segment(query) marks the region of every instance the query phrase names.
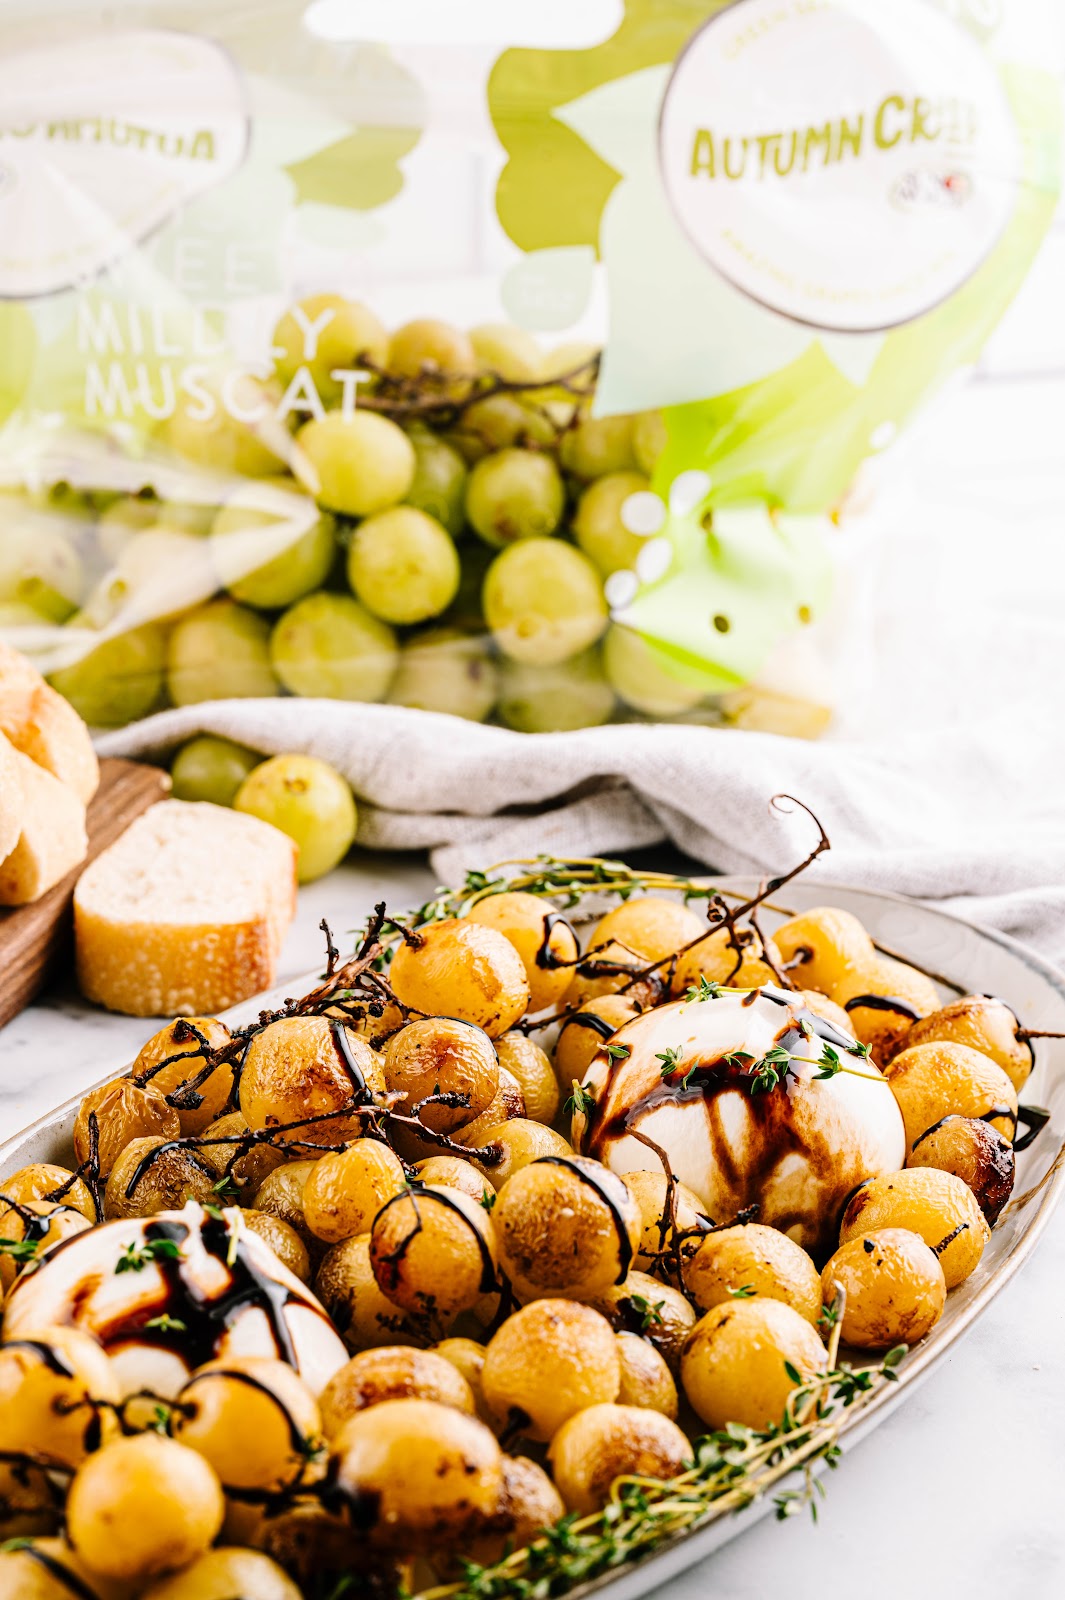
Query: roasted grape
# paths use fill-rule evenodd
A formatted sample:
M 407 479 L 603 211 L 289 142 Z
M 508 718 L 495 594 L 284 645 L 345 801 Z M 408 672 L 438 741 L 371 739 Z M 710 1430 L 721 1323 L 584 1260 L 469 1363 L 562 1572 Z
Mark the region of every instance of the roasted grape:
M 620 1027 L 640 1013 L 642 1007 L 628 990 L 624 993 L 608 993 L 583 1002 L 563 1023 L 555 1046 L 554 1068 L 562 1090 L 567 1095 L 574 1081 L 582 1082 L 589 1066 L 603 1044 L 610 1040 Z
M 322 1415 L 326 1432 L 332 1438 L 352 1416 L 363 1410 L 388 1400 L 414 1398 L 449 1406 L 468 1414 L 474 1413 L 474 1397 L 469 1385 L 455 1364 L 440 1354 L 403 1345 L 391 1345 L 363 1351 L 355 1356 L 335 1373 L 321 1395 Z
M 108 1219 L 151 1216 L 165 1210 L 179 1209 L 191 1199 L 212 1204 L 217 1198 L 214 1175 L 192 1148 L 157 1137 L 136 1138 L 123 1149 L 114 1164 L 104 1192 L 104 1216 Z
M 472 1163 L 456 1156 L 437 1155 L 420 1162 L 417 1169 L 420 1182 L 432 1186 L 438 1185 L 458 1189 L 480 1203 L 493 1192 L 484 1177 Z
M 790 1372 L 798 1372 L 800 1382 L 807 1382 L 826 1366 L 826 1351 L 807 1319 L 782 1301 L 762 1297 L 749 1300 L 732 1300 L 706 1313 L 688 1336 L 681 1362 L 681 1378 L 685 1393 L 701 1420 L 716 1431 L 734 1422 L 757 1430 L 778 1424 L 796 1384 Z
M 497 931 L 472 922 L 448 918 L 417 929 L 397 947 L 390 970 L 390 980 L 398 1001 L 414 1010 L 431 1015 L 444 1014 L 480 1026 L 493 1038 L 506 1031 L 523 1016 L 529 1001 L 529 987 L 522 961 L 511 943 Z
M 1012 1192 L 1015 1176 L 1015 1157 L 1012 1143 L 985 1120 L 958 1115 L 948 1115 L 917 1139 L 910 1153 L 908 1165 L 912 1167 L 928 1167 L 952 1173 L 962 1179 L 972 1191 L 989 1225 L 993 1227 Z
M 1012 1139 L 1017 1121 L 1017 1093 L 1004 1070 L 983 1054 L 960 1043 L 938 1042 L 911 1046 L 895 1056 L 884 1071 L 903 1116 L 908 1144 L 911 1149 L 923 1134 L 949 1114 L 984 1119 L 1007 1139 Z
M 403 1551 L 413 1547 L 448 1548 L 481 1529 L 498 1507 L 503 1485 L 501 1449 L 490 1431 L 476 1419 L 452 1407 L 421 1399 L 396 1399 L 382 1402 L 349 1418 L 333 1441 L 331 1484 L 339 1497 L 358 1509 L 373 1507 L 366 1533 L 371 1545 Z
M 529 985 L 528 1011 L 536 1013 L 558 1004 L 570 985 L 573 965 L 579 953 L 579 945 L 574 931 L 561 915 L 535 895 L 510 891 L 482 896 L 466 912 L 464 918 L 497 930 L 512 944 L 521 958 Z
M 551 1126 L 557 1116 L 560 1100 L 559 1089 L 552 1065 L 545 1051 L 526 1034 L 519 1030 L 514 1030 L 499 1037 L 495 1042 L 501 1069 L 509 1072 L 519 1082 L 528 1119 Z
M 587 1306 L 567 1300 L 538 1299 L 514 1313 L 495 1333 L 488 1344 L 482 1376 L 484 1399 L 494 1413 L 534 1440 L 549 1441 L 565 1421 L 590 1405 L 615 1400 L 620 1386 L 621 1368 L 615 1336 L 606 1320 Z
M 662 1355 L 648 1339 L 634 1332 L 622 1331 L 616 1335 L 621 1366 L 621 1383 L 617 1400 L 620 1405 L 641 1407 L 657 1411 L 675 1421 L 677 1415 L 678 1401 L 676 1387 L 668 1365 Z
M 1031 1045 L 1019 1036 L 1019 1025 L 1015 1014 L 1001 1000 L 985 995 L 971 995 L 959 998 L 915 1021 L 901 1040 L 901 1047 L 905 1050 L 917 1045 L 940 1042 L 965 1045 L 987 1056 L 1006 1072 L 1018 1093 L 1032 1071 L 1034 1060 Z
M 821 1314 L 821 1281 L 810 1255 L 785 1234 L 774 1228 L 751 1223 L 707 1234 L 685 1258 L 682 1273 L 684 1287 L 697 1306 L 704 1312 L 737 1298 L 765 1297 L 788 1304 L 816 1328 Z
M 521 1549 L 555 1525 L 565 1513 L 565 1505 L 551 1480 L 543 1469 L 527 1457 L 513 1457 L 504 1455 L 503 1460 L 503 1487 L 499 1504 L 492 1519 L 493 1531 L 471 1539 L 468 1548 L 468 1559 L 484 1564 L 496 1563 L 509 1551 Z
M 293 1227 L 279 1217 L 256 1209 L 240 1208 L 240 1214 L 245 1227 L 264 1241 L 288 1270 L 304 1283 L 310 1282 L 310 1258 L 307 1248 Z
M 427 1344 L 432 1336 L 381 1291 L 375 1279 L 370 1259 L 370 1234 L 366 1233 L 347 1240 L 329 1250 L 322 1261 L 315 1282 L 315 1289 L 349 1350 L 354 1352 L 395 1344 L 398 1338 L 418 1339 Z
M 64 1467 L 77 1467 L 103 1439 L 109 1439 L 117 1428 L 111 1406 L 120 1398 L 115 1373 L 99 1344 L 86 1333 L 74 1328 L 54 1327 L 7 1339 L 0 1347 L 0 1451 L 15 1452 Z
M 378 1213 L 371 1230 L 370 1259 L 376 1281 L 385 1295 L 410 1313 L 446 1319 L 474 1305 L 478 1298 L 496 1287 L 497 1265 L 495 1231 L 488 1213 L 480 1204 L 458 1190 L 436 1186 L 411 1188 L 389 1201 Z
M 100 1176 L 106 1179 L 120 1154 L 133 1139 L 152 1137 L 168 1140 L 176 1139 L 182 1131 L 178 1112 L 169 1105 L 160 1089 L 149 1083 L 140 1088 L 131 1078 L 119 1078 L 90 1091 L 81 1102 L 74 1122 L 73 1141 L 76 1158 L 80 1165 L 88 1161 L 95 1141 Z
M 633 1270 L 621 1284 L 609 1287 L 590 1303 L 616 1330 L 636 1333 L 650 1341 L 664 1358 L 671 1371 L 677 1371 L 684 1344 L 697 1320 L 696 1310 L 679 1290 L 643 1272 Z
M 680 955 L 673 970 L 672 990 L 675 995 L 684 996 L 690 987 L 698 987 L 701 981 L 724 984 L 741 989 L 749 989 L 777 983 L 781 965 L 780 953 L 771 937 L 764 940 L 750 929 L 739 930 L 732 938 L 726 928 L 703 934 L 699 941 Z M 852 1036 L 853 1030 L 844 1015 L 844 1031 Z
M 845 1292 L 842 1326 L 843 1341 L 858 1348 L 888 1349 L 898 1344 L 911 1345 L 922 1339 L 941 1316 L 947 1295 L 943 1269 L 935 1253 L 917 1234 L 901 1228 L 884 1228 L 868 1232 L 842 1245 L 827 1263 L 821 1276 L 825 1305 L 832 1305 L 838 1284 Z
M 318 1238 L 330 1245 L 370 1230 L 377 1213 L 385 1203 L 408 1187 L 402 1163 L 385 1142 L 362 1137 L 342 1151 L 326 1154 L 316 1163 L 303 1188 L 303 1209 L 307 1224 Z
M 77 1233 L 86 1231 L 91 1225 L 88 1219 L 74 1207 L 57 1202 L 30 1201 L 16 1210 L 0 1204 L 0 1293 L 6 1292 L 20 1272 L 38 1263 L 51 1248 Z M 4 1500 L 0 1494 L 0 1508 Z
M 231 1600 L 238 1595 L 245 1600 L 301 1600 L 301 1591 L 277 1563 L 264 1553 L 253 1549 L 221 1546 L 207 1551 L 179 1572 L 159 1580 L 143 1593 L 143 1600 Z
M 502 1185 L 492 1213 L 503 1269 L 519 1299 L 526 1301 L 542 1297 L 586 1299 L 626 1277 L 640 1240 L 641 1214 L 623 1180 L 597 1162 L 576 1156 L 541 1158 L 522 1168 Z
M 608 995 L 622 993 L 642 1008 L 660 1003 L 667 991 L 667 965 L 654 966 L 615 939 L 590 947 L 574 970 L 573 979 L 566 998 L 568 1004 L 582 1009 Z
M 197 1368 L 178 1396 L 171 1417 L 171 1436 L 201 1455 L 213 1468 L 226 1492 L 257 1491 L 275 1495 L 291 1489 L 310 1478 L 321 1444 L 322 1420 L 317 1402 L 292 1367 L 281 1361 L 262 1357 L 233 1355 Z
M 232 1112 L 209 1124 L 195 1146 L 198 1157 L 211 1172 L 217 1183 L 220 1193 L 238 1197 L 255 1193 L 274 1170 L 284 1162 L 286 1153 L 267 1142 L 242 1138 L 250 1132 L 246 1121 L 240 1112 Z
M 179 1018 L 154 1034 L 140 1050 L 130 1070 L 130 1077 L 137 1083 L 149 1086 L 165 1096 L 175 1096 L 180 1089 L 186 1091 L 174 1101 L 183 1134 L 199 1134 L 223 1113 L 229 1103 L 233 1087 L 233 1066 L 224 1061 L 208 1073 L 204 1049 L 218 1050 L 230 1041 L 229 1028 L 215 1018 L 193 1016 Z
M 662 1257 L 676 1245 L 677 1236 L 710 1225 L 699 1197 L 681 1183 L 668 1184 L 663 1170 L 635 1170 L 625 1174 L 625 1181 L 640 1211 L 641 1237 L 635 1265 L 642 1271 L 650 1272 L 656 1269 L 665 1275 L 670 1275 L 670 1263 Z M 693 1249 L 698 1239 L 692 1239 L 689 1243 Z
M 676 1477 L 692 1460 L 692 1446 L 677 1424 L 658 1411 L 622 1404 L 599 1404 L 588 1407 L 565 1422 L 552 1439 L 548 1454 L 557 1486 L 568 1508 L 581 1514 L 594 1512 L 604 1506 L 615 1478 L 631 1476 L 660 1479 Z
M 316 1164 L 313 1160 L 300 1160 L 280 1163 L 265 1179 L 254 1196 L 254 1208 L 287 1224 L 297 1235 L 308 1249 L 317 1255 L 321 1253 L 322 1245 L 309 1227 L 303 1208 L 303 1195 L 307 1181 Z
M 303 1144 L 329 1144 L 359 1136 L 363 1127 L 356 1108 L 385 1090 L 379 1059 L 361 1036 L 347 1029 L 343 1023 L 315 1015 L 277 1020 L 254 1035 L 248 1047 L 238 1086 L 239 1108 L 253 1131 L 277 1127 Z
M 426 1127 L 438 1132 L 453 1132 L 479 1117 L 491 1103 L 499 1085 L 499 1061 L 492 1040 L 482 1027 L 443 1016 L 430 1016 L 409 1023 L 390 1038 L 385 1050 L 384 1069 L 387 1089 L 404 1097 L 398 1107 L 409 1115 L 414 1113 Z
M 33 1201 L 61 1200 L 63 1204 L 78 1210 L 91 1222 L 97 1221 L 95 1204 L 88 1188 L 82 1179 L 66 1168 L 55 1164 L 40 1162 L 19 1169 L 4 1179 L 1 1199 L 15 1205 L 25 1205 Z
M 840 1232 L 841 1245 L 861 1235 L 885 1228 L 909 1230 L 919 1235 L 939 1258 L 948 1290 L 954 1287 L 975 1271 L 991 1231 L 968 1185 L 953 1173 L 931 1168 L 910 1168 L 900 1172 L 867 1180 L 852 1196 L 844 1211 Z

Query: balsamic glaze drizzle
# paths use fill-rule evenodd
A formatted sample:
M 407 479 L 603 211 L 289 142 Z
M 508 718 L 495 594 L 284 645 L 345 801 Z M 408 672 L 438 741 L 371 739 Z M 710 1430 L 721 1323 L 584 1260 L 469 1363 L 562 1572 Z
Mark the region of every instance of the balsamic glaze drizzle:
M 180 1138 L 172 1141 L 166 1141 L 148 1151 L 137 1165 L 124 1191 L 125 1199 L 132 1199 L 138 1184 L 156 1161 L 166 1153 L 175 1150 L 181 1151 L 213 1184 L 215 1175 Z
M 892 1013 L 902 1016 L 913 1022 L 921 1020 L 921 1012 L 911 1004 L 897 997 L 869 994 L 857 995 L 844 1003 L 844 1009 L 849 1013 L 858 1009 L 869 1009 Z
M 402 1201 L 412 1201 L 415 1208 L 415 1225 L 388 1258 L 388 1265 L 393 1268 L 393 1284 L 396 1280 L 397 1270 L 422 1226 L 417 1210 L 417 1199 L 424 1198 L 437 1202 L 460 1217 L 475 1238 L 481 1258 L 482 1270 L 480 1289 L 481 1294 L 491 1293 L 498 1288 L 495 1264 L 487 1241 L 457 1201 L 438 1188 L 410 1181 L 407 1188 L 391 1198 L 377 1213 L 375 1225 L 389 1208 Z
M 369 1098 L 369 1090 L 362 1070 L 353 1055 L 346 1025 L 341 1021 L 334 1021 L 330 1027 L 337 1055 L 343 1069 L 352 1085 L 356 1101 L 363 1102 Z
M 271 1388 L 253 1375 L 237 1369 L 216 1366 L 207 1372 L 194 1373 L 182 1390 L 182 1402 L 194 1386 L 219 1378 L 224 1378 L 243 1385 L 264 1395 L 274 1404 L 284 1417 L 295 1453 L 302 1456 L 307 1443 L 306 1438 L 294 1417 L 280 1396 Z M 231 1492 L 230 1486 L 226 1486 L 227 1493 Z
M 27 1542 L 18 1547 L 20 1552 L 43 1568 L 64 1589 L 76 1600 L 98 1600 L 96 1593 L 73 1571 L 50 1554 L 40 1549 L 38 1545 Z
M 550 911 L 545 914 L 543 924 L 543 936 L 535 957 L 535 965 L 541 969 L 552 970 L 573 964 L 556 955 L 550 943 L 554 929 L 561 926 L 569 931 L 573 938 L 575 947 L 579 952 L 579 943 L 571 926 L 565 917 L 560 912 Z
M 1023 1126 L 1026 1132 L 1012 1142 L 1015 1151 L 1023 1151 L 1029 1148 L 1050 1120 L 1051 1112 L 1043 1107 L 1021 1105 L 1018 1109 L 1015 1125 Z

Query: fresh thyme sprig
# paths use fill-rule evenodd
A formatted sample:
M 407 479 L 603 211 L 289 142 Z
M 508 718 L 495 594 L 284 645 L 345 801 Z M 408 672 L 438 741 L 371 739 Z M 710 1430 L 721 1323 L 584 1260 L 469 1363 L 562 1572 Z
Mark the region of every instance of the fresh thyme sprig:
M 114 1270 L 116 1274 L 141 1271 L 151 1263 L 163 1260 L 181 1259 L 181 1250 L 176 1241 L 165 1238 L 158 1238 L 141 1241 L 133 1241 L 124 1248 L 116 1263 Z
M 587 1117 L 595 1107 L 596 1101 L 594 1094 L 591 1090 L 574 1079 L 571 1093 L 564 1105 L 564 1115 L 571 1117 L 579 1113 Z

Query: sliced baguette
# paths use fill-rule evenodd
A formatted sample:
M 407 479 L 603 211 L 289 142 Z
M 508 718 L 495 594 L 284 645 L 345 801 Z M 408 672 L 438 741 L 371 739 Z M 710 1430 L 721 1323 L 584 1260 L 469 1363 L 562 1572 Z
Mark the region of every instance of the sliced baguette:
M 21 906 L 35 901 L 82 861 L 87 851 L 86 808 L 73 790 L 20 751 L 11 750 L 21 791 L 21 829 L 16 843 L 0 864 L 0 906 Z
M 0 732 L 0 860 L 8 856 L 17 844 L 21 832 L 24 809 L 24 796 L 15 749 Z
M 84 871 L 74 897 L 77 978 L 86 997 L 112 1010 L 139 1016 L 214 1013 L 261 991 L 273 982 L 283 937 L 295 911 L 297 851 L 290 838 L 258 819 L 209 804 L 165 801 L 154 806 Z
M 87 728 L 72 706 L 47 683 L 26 658 L 6 644 L 0 643 L 0 730 L 15 747 L 73 789 L 83 805 L 87 805 L 99 784 L 99 766 Z

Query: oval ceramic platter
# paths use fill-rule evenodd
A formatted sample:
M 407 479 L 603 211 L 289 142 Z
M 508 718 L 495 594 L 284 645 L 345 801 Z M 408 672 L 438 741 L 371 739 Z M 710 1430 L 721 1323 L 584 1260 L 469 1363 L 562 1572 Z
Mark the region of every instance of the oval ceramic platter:
M 823 883 L 792 883 L 759 914 L 768 933 L 788 915 L 825 903 L 853 912 L 886 951 L 950 979 L 953 986 L 939 985 L 944 1001 L 966 992 L 995 994 L 1007 1003 L 1030 1029 L 1065 1031 L 1065 976 L 1036 954 L 1010 938 L 896 896 Z M 1065 1039 L 1035 1041 L 1036 1066 L 1022 1093 L 1023 1104 L 1046 1107 L 1051 1117 L 1029 1148 L 1018 1155 L 1015 1193 L 996 1226 L 977 1271 L 949 1295 L 944 1315 L 930 1335 L 903 1358 L 896 1383 L 878 1388 L 860 1408 L 842 1412 L 837 1443 L 845 1450 L 882 1421 L 949 1350 L 1031 1254 L 1065 1185 Z M 742 1509 L 673 1537 L 642 1558 L 569 1591 L 570 1600 L 608 1590 L 613 1600 L 632 1600 L 705 1558 L 772 1508 L 776 1496 L 802 1483 L 801 1468 L 775 1482 L 771 1491 Z M 0 1146 L 0 1178 L 28 1162 L 48 1160 L 72 1166 L 71 1130 L 80 1094 Z M 251 1021 L 281 994 L 257 998 L 226 1015 L 230 1023 Z M 753 878 L 707 879 L 724 892 L 746 897 L 758 891 Z M 288 983 L 285 994 L 299 993 L 300 985 Z M 313 987 L 317 975 L 308 975 L 303 988 Z

